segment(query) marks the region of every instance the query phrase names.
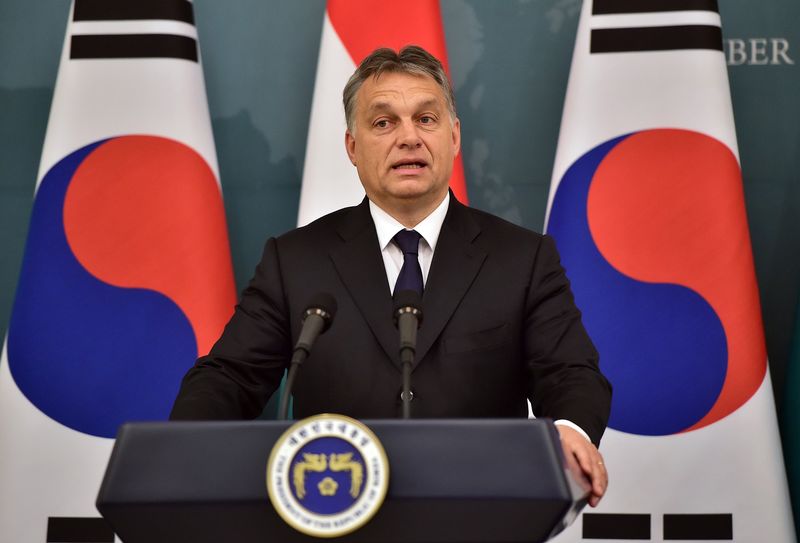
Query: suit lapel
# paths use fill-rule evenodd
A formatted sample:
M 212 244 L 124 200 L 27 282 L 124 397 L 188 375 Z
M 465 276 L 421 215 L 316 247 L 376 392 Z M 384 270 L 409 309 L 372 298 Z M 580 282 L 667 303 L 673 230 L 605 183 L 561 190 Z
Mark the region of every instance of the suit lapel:
M 423 297 L 424 318 L 418 336 L 415 365 L 422 360 L 440 334 L 477 275 L 486 257 L 486 253 L 472 244 L 480 232 L 480 227 L 470 215 L 466 208 L 451 195 L 449 209 L 442 227 L 427 280 Z
M 344 215 L 337 231 L 343 243 L 330 253 L 336 269 L 347 290 L 381 346 L 393 363 L 399 367 L 399 339 L 392 321 L 392 299 L 375 229 L 368 207 L 368 201 L 366 197 L 361 204 Z

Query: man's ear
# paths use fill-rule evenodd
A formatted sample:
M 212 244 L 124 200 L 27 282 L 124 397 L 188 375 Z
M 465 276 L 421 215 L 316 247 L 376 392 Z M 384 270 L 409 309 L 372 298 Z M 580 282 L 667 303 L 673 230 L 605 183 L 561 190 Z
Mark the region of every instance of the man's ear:
M 354 137 L 348 128 L 345 133 L 345 144 L 347 153 L 349 158 L 351 162 L 355 167 L 356 164 L 356 159 L 355 152 L 356 142 Z
M 460 125 L 460 121 L 457 117 L 454 121 L 452 128 L 452 134 L 453 138 L 454 150 L 453 156 L 457 156 L 460 150 L 461 140 Z

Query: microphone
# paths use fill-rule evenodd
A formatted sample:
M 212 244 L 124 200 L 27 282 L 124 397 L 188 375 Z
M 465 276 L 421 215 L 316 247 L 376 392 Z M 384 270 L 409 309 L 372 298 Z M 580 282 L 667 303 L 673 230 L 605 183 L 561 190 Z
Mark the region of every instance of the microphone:
M 334 297 L 327 293 L 318 293 L 312 298 L 303 314 L 303 322 L 300 334 L 294 349 L 291 364 L 301 364 L 310 353 L 313 344 L 318 336 L 326 331 L 330 326 L 337 310 L 337 303 Z
M 303 314 L 301 331 L 294 348 L 290 366 L 287 376 L 278 416 L 278 420 L 286 420 L 289 400 L 298 369 L 308 356 L 317 337 L 329 329 L 337 310 L 337 303 L 334 297 L 328 293 L 317 293 L 310 301 Z
M 421 324 L 423 315 L 421 298 L 418 292 L 413 290 L 404 290 L 394 294 L 393 320 L 400 333 L 400 356 L 402 367 L 402 378 L 403 386 L 401 397 L 403 408 L 403 419 L 410 419 L 411 386 L 410 388 L 411 371 L 415 355 L 418 328 Z

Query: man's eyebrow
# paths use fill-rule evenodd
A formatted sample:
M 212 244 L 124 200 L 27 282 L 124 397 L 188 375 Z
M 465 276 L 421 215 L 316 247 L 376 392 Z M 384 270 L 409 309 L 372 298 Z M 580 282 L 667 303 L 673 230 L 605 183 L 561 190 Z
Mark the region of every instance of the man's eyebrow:
M 388 111 L 392 109 L 390 103 L 385 101 L 376 101 L 372 102 L 368 108 L 368 111 L 371 112 Z
M 391 111 L 393 108 L 390 102 L 381 100 L 376 100 L 370 104 L 367 111 L 370 113 L 382 112 L 387 111 Z M 441 103 L 435 98 L 429 98 L 419 102 L 416 106 L 417 111 L 418 110 L 431 108 L 438 109 Z

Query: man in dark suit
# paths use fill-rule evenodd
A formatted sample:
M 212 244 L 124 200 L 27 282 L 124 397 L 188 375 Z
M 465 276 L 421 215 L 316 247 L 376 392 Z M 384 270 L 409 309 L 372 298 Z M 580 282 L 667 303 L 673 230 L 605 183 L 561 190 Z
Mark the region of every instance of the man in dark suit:
M 460 146 L 460 129 L 450 85 L 439 61 L 413 45 L 398 52 L 378 49 L 363 61 L 345 88 L 346 148 L 368 197 L 357 207 L 343 209 L 267 242 L 262 259 L 220 341 L 186 375 L 172 413 L 172 419 L 255 418 L 278 387 L 300 329 L 303 311 L 314 292 L 330 292 L 338 302 L 338 313 L 329 331 L 318 339 L 294 390 L 294 413 L 299 418 L 322 412 L 336 412 L 359 418 L 397 417 L 400 413 L 400 368 L 398 335 L 392 324 L 392 290 L 415 288 L 423 293 L 424 319 L 419 334 L 412 383 L 414 417 L 526 417 L 529 398 L 536 416 L 554 418 L 566 453 L 574 456 L 593 483 L 590 503 L 595 506 L 606 490 L 607 476 L 597 445 L 605 428 L 610 406 L 610 387 L 598 368 L 598 356 L 584 329 L 552 240 L 461 204 L 447 191 L 453 163 Z

